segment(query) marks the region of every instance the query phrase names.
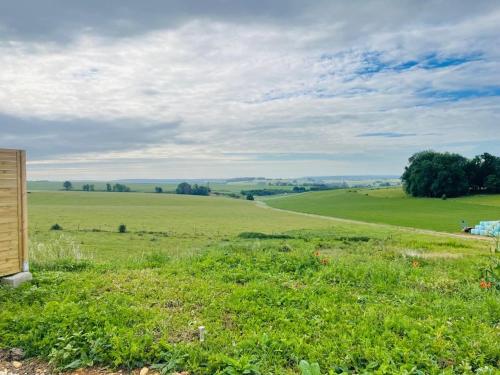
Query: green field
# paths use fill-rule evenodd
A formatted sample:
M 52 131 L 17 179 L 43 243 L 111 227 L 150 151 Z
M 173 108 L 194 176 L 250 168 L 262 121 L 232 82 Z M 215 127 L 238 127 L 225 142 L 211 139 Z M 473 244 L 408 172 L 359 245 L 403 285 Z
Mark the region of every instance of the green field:
M 299 361 L 318 362 L 323 374 L 353 374 L 368 373 L 391 374 L 497 374 L 500 364 L 499 331 L 500 313 L 499 282 L 483 273 L 500 262 L 490 242 L 425 235 L 391 228 L 349 224 L 262 208 L 251 202 L 226 198 L 128 193 L 33 192 L 29 196 L 30 244 L 34 282 L 15 290 L 0 287 L 0 348 L 22 347 L 30 357 L 38 357 L 61 369 L 97 366 L 128 368 L 156 365 L 166 374 L 185 370 L 192 374 L 299 374 Z M 198 326 L 206 326 L 206 341 L 199 342 Z M 128 233 L 117 233 L 120 223 L 126 224 Z M 63 231 L 50 231 L 55 222 L 63 227 Z M 301 196 L 322 196 L 324 192 Z
M 406 196 L 400 188 L 374 190 L 366 189 L 351 189 L 308 193 L 292 196 L 270 198 L 265 200 L 269 206 L 282 209 L 362 221 L 450 232 L 458 232 L 462 229 L 460 224 L 463 219 L 470 225 L 478 224 L 482 220 L 500 220 L 500 195 L 488 195 L 449 199 L 415 198 Z
M 183 255 L 198 251 L 207 244 L 229 238 L 241 232 L 254 231 L 272 233 L 304 228 L 327 228 L 332 224 L 321 219 L 305 218 L 292 213 L 286 214 L 265 210 L 248 201 L 225 198 L 162 194 L 79 192 L 34 192 L 29 194 L 30 236 L 36 241 L 46 242 L 58 237 L 62 232 L 48 231 L 52 224 L 62 225 L 64 235 L 76 236 L 81 245 L 82 250 L 91 251 L 97 259 L 107 259 L 119 260 L 158 250 L 165 251 L 170 254 Z M 121 223 L 127 226 L 129 233 L 124 235 L 117 233 L 117 228 Z

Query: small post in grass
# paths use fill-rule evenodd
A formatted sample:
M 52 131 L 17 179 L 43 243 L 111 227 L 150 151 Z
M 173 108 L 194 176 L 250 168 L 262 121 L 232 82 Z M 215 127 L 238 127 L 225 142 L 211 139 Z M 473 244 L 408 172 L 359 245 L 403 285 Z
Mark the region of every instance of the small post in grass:
M 206 331 L 204 326 L 199 326 L 199 338 L 200 342 L 204 343 L 203 342 L 205 341 L 205 337 Z

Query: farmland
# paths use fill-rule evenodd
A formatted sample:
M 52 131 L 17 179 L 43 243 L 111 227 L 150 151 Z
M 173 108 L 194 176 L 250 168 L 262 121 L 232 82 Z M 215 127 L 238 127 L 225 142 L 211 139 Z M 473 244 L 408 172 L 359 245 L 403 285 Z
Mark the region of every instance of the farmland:
M 455 198 L 446 200 L 427 198 L 415 198 L 406 196 L 400 188 L 391 188 L 389 189 L 347 189 L 332 191 L 316 192 L 284 197 L 270 198 L 265 201 L 269 206 L 282 209 L 362 221 L 450 232 L 458 232 L 461 228 L 460 224 L 463 219 L 471 226 L 482 220 L 498 220 L 500 216 L 500 195 L 489 195 Z
M 296 374 L 300 360 L 319 363 L 323 373 L 440 373 L 493 373 L 499 364 L 498 331 L 500 304 L 497 291 L 480 283 L 485 269 L 492 266 L 490 242 L 445 238 L 361 225 L 352 225 L 260 208 L 251 202 L 222 198 L 130 193 L 35 192 L 30 194 L 31 251 L 34 283 L 15 290 L 0 287 L 0 347 L 23 347 L 28 354 L 51 362 L 55 367 L 70 369 L 91 366 L 134 368 L 155 364 L 165 373 L 186 370 L 193 374 Z M 207 335 L 204 343 L 198 340 L 198 326 L 206 326 Z M 118 224 L 127 225 L 127 233 L 118 233 Z M 56 222 L 62 227 L 61 231 L 49 230 Z

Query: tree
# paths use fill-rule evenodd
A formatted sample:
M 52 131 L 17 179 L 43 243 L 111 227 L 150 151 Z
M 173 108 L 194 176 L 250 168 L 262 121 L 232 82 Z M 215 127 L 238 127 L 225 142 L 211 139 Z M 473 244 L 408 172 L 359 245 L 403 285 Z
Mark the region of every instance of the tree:
M 445 195 L 448 197 L 454 197 L 467 194 L 469 190 L 469 180 L 466 172 L 467 166 L 469 161 L 461 155 L 448 153 L 439 153 L 432 151 L 425 151 L 414 154 L 409 160 L 409 164 L 405 169 L 402 178 L 404 188 L 407 193 L 417 197 L 441 197 Z
M 106 190 L 107 192 L 111 192 L 112 190 L 112 185 L 109 183 L 107 183 L 106 186 Z
M 71 190 L 73 187 L 71 182 L 69 181 L 65 181 L 63 184 L 64 189 L 67 191 Z
M 90 185 L 86 184 L 82 186 L 82 190 L 85 191 L 89 191 L 90 189 Z
M 206 186 L 200 186 L 196 184 L 192 187 L 192 189 L 191 194 L 195 195 L 199 195 L 208 196 L 210 192 L 210 188 L 209 188 Z
M 500 179 L 500 157 L 497 157 L 488 153 L 484 153 L 470 160 L 466 168 L 469 179 L 469 184 L 472 192 L 480 192 L 484 191 L 492 193 L 498 192 L 495 186 L 495 180 Z
M 156 188 L 155 186 L 155 192 L 158 193 L 163 193 L 163 191 L 162 187 L 157 186 Z
M 484 186 L 487 192 L 490 193 L 500 193 L 500 173 L 496 174 L 492 174 L 486 177 Z
M 113 185 L 113 191 L 116 192 L 129 192 L 132 190 L 127 186 L 122 184 L 116 183 L 118 184 Z
M 248 194 L 246 197 L 246 200 L 253 201 L 254 201 L 254 196 L 252 194 Z
M 186 182 L 182 182 L 184 183 L 181 183 L 177 186 L 176 191 L 177 194 L 192 194 L 192 189 L 190 184 Z
M 295 193 L 301 193 L 306 191 L 306 188 L 302 186 L 300 187 L 298 186 L 294 186 L 292 190 Z

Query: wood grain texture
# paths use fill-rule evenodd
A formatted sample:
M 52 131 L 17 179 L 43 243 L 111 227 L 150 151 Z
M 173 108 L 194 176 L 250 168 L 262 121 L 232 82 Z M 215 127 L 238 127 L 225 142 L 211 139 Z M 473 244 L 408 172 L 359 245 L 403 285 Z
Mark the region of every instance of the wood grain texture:
M 10 275 L 19 272 L 23 269 L 23 264 L 27 259 L 27 253 L 26 249 L 27 243 L 26 176 L 26 157 L 24 151 L 0 149 L 0 276 Z

